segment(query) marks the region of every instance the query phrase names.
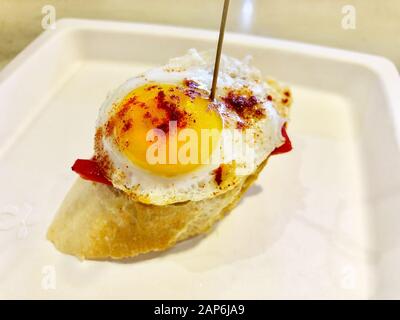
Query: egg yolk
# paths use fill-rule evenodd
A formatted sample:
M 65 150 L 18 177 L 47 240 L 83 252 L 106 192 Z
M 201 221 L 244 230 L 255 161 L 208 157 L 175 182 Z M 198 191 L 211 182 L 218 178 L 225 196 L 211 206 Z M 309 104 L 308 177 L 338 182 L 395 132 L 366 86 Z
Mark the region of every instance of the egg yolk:
M 211 104 L 206 91 L 198 87 L 197 83 L 185 80 L 181 85 L 150 83 L 137 88 L 132 91 L 118 104 L 113 108 L 112 113 L 106 125 L 107 131 L 114 139 L 119 149 L 130 162 L 155 174 L 169 177 L 187 173 L 193 171 L 203 164 L 209 163 L 212 153 L 219 141 L 223 125 L 221 117 L 218 112 Z

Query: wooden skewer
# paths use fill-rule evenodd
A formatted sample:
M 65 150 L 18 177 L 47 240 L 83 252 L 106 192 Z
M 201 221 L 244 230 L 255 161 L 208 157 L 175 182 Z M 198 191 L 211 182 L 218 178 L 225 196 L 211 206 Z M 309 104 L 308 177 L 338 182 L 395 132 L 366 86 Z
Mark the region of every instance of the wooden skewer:
M 230 0 L 224 0 L 224 5 L 223 10 L 220 27 L 218 42 L 215 60 L 214 68 L 212 85 L 211 89 L 210 98 L 211 101 L 214 101 L 216 92 L 216 88 L 217 84 L 219 68 L 223 42 L 228 11 L 229 4 Z

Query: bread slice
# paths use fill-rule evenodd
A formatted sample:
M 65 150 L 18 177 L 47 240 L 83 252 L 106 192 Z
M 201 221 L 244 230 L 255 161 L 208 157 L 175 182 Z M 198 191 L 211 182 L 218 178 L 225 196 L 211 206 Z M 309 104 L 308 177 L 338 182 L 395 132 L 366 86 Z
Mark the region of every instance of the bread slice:
M 234 207 L 268 161 L 266 159 L 258 168 L 254 174 L 246 178 L 233 189 L 213 198 L 163 206 L 158 206 L 145 204 L 131 200 L 122 192 L 112 187 L 78 178 L 66 197 L 48 231 L 47 238 L 52 241 L 59 251 L 76 256 L 82 259 L 119 259 L 131 257 L 152 251 L 164 250 L 187 238 L 209 231 L 215 222 L 221 219 Z

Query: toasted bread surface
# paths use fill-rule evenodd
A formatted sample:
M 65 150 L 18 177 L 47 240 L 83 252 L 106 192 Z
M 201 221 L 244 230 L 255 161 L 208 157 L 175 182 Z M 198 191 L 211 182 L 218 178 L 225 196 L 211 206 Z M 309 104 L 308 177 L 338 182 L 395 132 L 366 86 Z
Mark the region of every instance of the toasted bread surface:
M 67 195 L 48 231 L 47 237 L 56 247 L 59 251 L 76 256 L 82 259 L 122 259 L 153 251 L 165 250 L 178 242 L 199 234 L 209 231 L 212 226 L 233 208 L 264 166 L 266 161 L 253 174 L 245 179 L 233 189 L 215 197 L 199 201 L 193 201 L 163 206 L 150 205 L 131 200 L 122 192 L 112 187 L 78 178 Z

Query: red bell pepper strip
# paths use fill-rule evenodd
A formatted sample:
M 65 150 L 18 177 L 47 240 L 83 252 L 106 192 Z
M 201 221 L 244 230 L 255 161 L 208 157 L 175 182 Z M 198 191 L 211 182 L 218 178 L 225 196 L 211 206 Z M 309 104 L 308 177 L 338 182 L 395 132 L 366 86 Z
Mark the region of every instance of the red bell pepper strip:
M 280 154 L 288 152 L 292 150 L 292 145 L 290 140 L 287 134 L 286 129 L 286 125 L 287 124 L 283 125 L 281 131 L 283 136 L 285 140 L 284 144 L 274 149 L 271 154 L 272 155 Z
M 81 178 L 92 181 L 102 183 L 108 185 L 112 185 L 112 184 L 103 174 L 99 166 L 96 161 L 92 160 L 82 159 L 77 159 L 72 167 L 72 170 L 77 173 L 81 176 Z
M 109 185 L 113 184 L 105 177 L 96 161 L 91 159 L 77 159 L 72 167 L 72 170 L 80 175 L 84 179 Z M 288 152 L 292 150 L 292 145 L 286 131 L 286 125 L 283 125 L 281 131 L 283 136 L 285 140 L 284 144 L 274 149 L 271 154 L 272 155 L 280 154 Z

